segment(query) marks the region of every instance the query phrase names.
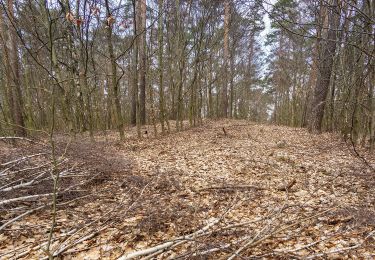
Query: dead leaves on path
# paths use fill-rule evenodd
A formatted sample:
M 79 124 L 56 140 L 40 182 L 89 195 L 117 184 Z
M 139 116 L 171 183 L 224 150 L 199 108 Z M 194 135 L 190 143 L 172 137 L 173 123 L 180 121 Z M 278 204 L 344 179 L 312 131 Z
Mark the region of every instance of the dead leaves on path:
M 189 258 L 195 255 L 224 256 L 228 257 L 243 246 L 242 256 L 301 257 L 326 252 L 343 256 L 355 255 L 370 256 L 372 248 L 368 246 L 369 238 L 363 245 L 363 249 L 337 251 L 333 252 L 328 250 L 348 247 L 355 242 L 361 244 L 366 234 L 371 231 L 371 226 L 354 223 L 352 215 L 334 218 L 324 214 L 336 214 L 337 210 L 355 206 L 358 210 L 366 204 L 374 211 L 374 201 L 369 197 L 370 192 L 361 179 L 348 173 L 355 171 L 366 171 L 350 154 L 340 140 L 330 135 L 312 136 L 302 129 L 271 126 L 260 126 L 240 121 L 219 121 L 206 126 L 158 140 L 140 142 L 140 146 L 148 143 L 148 148 L 134 152 L 134 158 L 139 170 L 140 174 L 146 174 L 157 169 L 168 174 L 160 174 L 165 180 L 178 171 L 178 178 L 186 194 L 184 203 L 203 205 L 207 212 L 194 215 L 194 219 L 202 220 L 220 215 L 231 200 L 236 196 L 238 200 L 234 207 L 226 216 L 224 223 L 240 222 L 246 220 L 250 221 L 278 210 L 283 204 L 285 208 L 280 215 L 269 224 L 262 222 L 245 229 L 239 229 L 232 233 L 225 233 L 225 238 L 218 232 L 215 238 L 209 236 L 200 241 L 190 242 L 172 252 L 162 253 L 159 257 L 166 258 L 178 255 Z M 163 242 L 148 236 L 148 245 L 153 246 Z M 325 212 L 322 216 L 302 220 L 314 215 L 318 212 Z M 177 233 L 167 238 L 172 239 L 182 233 Z M 251 247 L 244 246 L 252 239 Z M 278 227 L 282 229 L 278 234 L 274 234 Z M 170 197 L 172 203 L 177 203 L 174 198 Z M 240 240 L 250 235 L 247 241 Z M 137 251 L 148 248 L 144 246 Z
M 363 165 L 354 158 L 340 140 L 331 135 L 326 134 L 315 136 L 302 129 L 253 124 L 246 121 L 213 121 L 203 126 L 157 139 L 147 138 L 141 140 L 129 139 L 125 144 L 109 145 L 114 157 L 125 158 L 131 161 L 131 171 L 124 172 L 114 167 L 121 175 L 111 176 L 95 193 L 98 197 L 83 207 L 72 209 L 86 214 L 91 220 L 81 224 L 87 232 L 70 238 L 78 243 L 62 254 L 67 258 L 114 259 L 132 254 L 163 259 L 179 257 L 183 259 L 204 258 L 230 258 L 237 255 L 245 257 L 266 258 L 352 257 L 371 258 L 375 252 L 373 231 L 375 227 L 373 220 L 375 205 L 374 188 Z M 64 224 L 75 221 L 74 216 L 60 215 L 61 235 L 74 229 L 64 228 Z M 32 255 L 43 254 L 35 249 Z M 80 242 L 87 235 L 94 235 Z M 33 238 L 25 236 L 22 241 Z

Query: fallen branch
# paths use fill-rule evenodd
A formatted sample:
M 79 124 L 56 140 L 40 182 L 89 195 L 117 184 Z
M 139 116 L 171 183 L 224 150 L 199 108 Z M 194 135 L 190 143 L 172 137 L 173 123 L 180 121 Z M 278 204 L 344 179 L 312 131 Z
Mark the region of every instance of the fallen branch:
M 241 247 L 232 254 L 228 259 L 229 260 L 231 260 L 238 256 L 239 256 L 240 253 L 245 250 L 249 247 L 256 243 L 258 238 L 266 229 L 270 228 L 271 225 L 273 221 L 272 222 L 272 218 L 270 218 L 269 220 L 268 218 L 268 223 L 252 238 Z M 285 208 L 286 204 L 286 201 L 277 213 L 276 211 L 275 217 L 280 216 Z
M 11 219 L 5 223 L 1 226 L 0 227 L 0 231 L 1 231 L 11 224 L 21 219 L 26 216 L 31 214 L 39 210 L 51 205 L 51 203 L 48 203 L 48 204 L 32 209 L 25 212 L 21 214 L 16 217 Z M 74 201 L 88 196 L 89 195 L 85 195 L 85 196 L 80 197 L 64 203 L 58 204 L 58 206 L 64 205 L 70 203 Z M 48 195 L 47 193 L 46 195 Z
M 241 247 L 232 254 L 228 259 L 229 260 L 231 260 L 238 256 L 242 251 L 246 249 L 253 244 L 263 231 L 268 227 L 269 227 L 269 223 L 268 225 L 264 226 L 254 237 L 247 242 Z
M 0 227 L 0 231 L 1 231 L 6 227 L 20 219 L 21 219 L 26 216 L 30 214 L 34 213 L 34 212 L 44 208 L 50 204 L 46 204 L 48 205 L 45 205 L 38 207 L 34 209 L 32 209 L 23 213 L 20 215 L 8 221 L 1 226 Z
M 27 244 L 22 246 L 21 246 L 17 248 L 15 248 L 11 250 L 0 254 L 0 259 L 4 259 L 2 257 L 6 256 L 7 255 L 13 254 L 14 256 L 15 252 L 16 252 L 28 247 L 30 246 Z M 17 256 L 18 258 L 18 255 Z
M 220 251 L 224 251 L 226 250 L 235 244 L 242 242 L 250 238 L 248 237 L 250 236 L 246 236 L 242 238 L 230 243 L 225 244 L 221 246 L 208 249 L 207 249 L 203 251 L 199 251 L 192 254 L 192 256 L 201 256 L 209 254 Z
M 69 236 L 64 242 L 59 245 L 59 249 L 56 249 L 52 256 L 57 257 L 61 254 L 67 250 L 80 243 L 94 236 L 109 226 L 108 222 L 118 218 L 115 217 L 115 214 L 119 214 L 120 211 L 123 216 L 127 212 L 134 206 L 136 202 L 142 198 L 144 192 L 151 182 L 148 182 L 143 188 L 140 193 L 138 197 L 123 213 L 119 210 L 124 207 L 123 201 L 120 201 L 119 205 L 103 215 L 99 218 L 78 229 Z M 102 222 L 102 227 L 98 230 L 93 232 L 91 231 L 87 232 L 77 240 L 70 242 L 73 238 L 76 235 L 80 232 L 100 221 Z M 109 216 L 104 220 L 102 219 L 106 216 Z M 90 195 L 85 195 L 88 196 Z
M 27 141 L 32 143 L 36 143 L 35 141 L 28 138 L 23 137 L 19 137 L 13 136 L 15 137 L 0 137 L 1 142 L 2 141 L 11 140 L 18 140 Z
M 237 185 L 233 186 L 220 186 L 214 187 L 216 186 L 203 188 L 199 190 L 197 191 L 200 192 L 210 190 L 228 190 L 245 189 L 243 190 L 249 189 L 264 190 L 264 188 L 252 185 Z
M 46 194 L 41 194 L 26 196 L 14 198 L 6 200 L 0 201 L 0 206 L 3 205 L 15 202 L 31 199 L 45 197 L 52 195 L 52 193 L 48 193 Z
M 27 182 L 25 182 L 12 186 L 2 189 L 0 189 L 0 191 L 6 192 L 8 191 L 12 191 L 16 189 L 22 188 L 28 186 L 29 186 L 37 182 L 37 180 L 45 174 L 48 172 L 46 171 L 44 172 L 43 172 L 38 175 L 33 179 Z M 15 181 L 18 182 L 19 182 L 19 180 Z
M 27 156 L 22 157 L 8 162 L 1 164 L 0 166 L 4 166 L 3 167 L 8 165 L 11 164 L 17 163 L 31 158 L 43 155 L 45 155 L 48 153 L 39 153 L 35 154 Z
M 252 241 L 244 246 L 243 247 L 241 251 L 250 247 L 253 247 L 257 245 L 267 239 L 286 230 L 288 230 L 292 227 L 298 225 L 303 221 L 309 220 L 325 214 L 335 208 L 336 207 L 334 207 L 326 210 L 313 215 L 312 216 L 297 220 L 297 221 L 293 223 L 282 227 L 262 237 L 257 240 Z
M 10 174 L 15 175 L 23 172 L 28 171 L 39 169 L 44 167 L 50 164 L 49 162 L 47 163 L 33 167 L 24 168 L 16 171 L 14 171 L 8 174 L 3 174 L 7 171 L 11 169 L 14 165 L 10 167 L 9 167 L 1 172 L 0 173 L 1 176 L 0 177 L 10 175 Z M 12 184 L 16 182 L 16 181 L 11 183 L 6 184 L 0 188 L 1 189 L 5 188 Z M 35 176 L 36 174 L 32 175 Z
M 71 244 L 64 246 L 66 247 L 61 248 L 57 251 L 53 253 L 53 257 L 57 257 L 62 253 L 67 250 L 75 246 L 76 245 L 81 243 L 96 236 L 97 235 L 102 231 L 106 229 L 108 227 L 106 224 L 105 226 L 93 232 L 78 239 L 74 242 Z M 46 259 L 48 259 L 48 257 L 43 258 Z
M 41 244 L 29 249 L 25 251 L 20 254 L 17 255 L 17 259 L 19 259 L 23 257 L 28 255 L 30 252 L 35 251 L 40 249 L 48 243 L 46 242 L 45 242 Z M 74 229 L 64 234 L 62 234 L 57 237 L 56 236 L 54 240 L 58 240 L 56 239 L 59 238 L 67 236 L 76 231 L 76 229 Z
M 120 260 L 125 260 L 147 255 L 159 252 L 161 253 L 166 250 L 191 240 L 191 239 L 195 238 L 200 235 L 204 234 L 209 229 L 220 221 L 220 219 L 215 219 L 201 229 L 189 235 L 183 236 L 176 238 L 173 240 L 153 247 L 138 251 L 132 252 L 121 257 L 117 259 Z
M 322 256 L 326 256 L 330 254 L 340 253 L 346 251 L 353 250 L 351 249 L 356 249 L 363 245 L 369 238 L 375 235 L 375 230 L 374 230 L 368 234 L 364 239 L 362 242 L 352 246 L 343 248 L 338 248 L 331 250 L 327 252 L 320 253 L 312 255 L 309 256 L 304 259 L 314 259 Z

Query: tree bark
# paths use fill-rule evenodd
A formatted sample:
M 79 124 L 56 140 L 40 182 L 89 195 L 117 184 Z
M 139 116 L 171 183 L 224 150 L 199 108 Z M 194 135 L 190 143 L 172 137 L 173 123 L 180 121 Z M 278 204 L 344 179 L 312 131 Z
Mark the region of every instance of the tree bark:
M 139 0 L 138 5 L 139 10 L 138 13 L 139 17 L 138 22 L 139 34 L 139 60 L 140 64 L 139 73 L 139 90 L 140 122 L 143 126 L 146 122 L 146 0 Z
M 4 15 L 1 11 L 0 16 L 0 26 L 1 42 L 3 46 L 3 54 L 6 76 L 8 102 L 12 127 L 15 135 L 20 136 L 26 136 L 26 133 L 23 112 L 23 102 L 22 97 L 20 76 L 18 51 L 17 36 L 16 32 L 14 28 L 15 24 L 14 13 L 13 9 L 14 5 L 13 0 L 7 0 L 7 10 L 4 10 L 6 15 L 6 24 L 4 21 Z
M 137 37 L 138 31 L 138 22 L 137 13 L 138 11 L 136 7 L 136 0 L 133 0 L 133 36 L 134 40 L 133 57 L 133 84 L 131 92 L 131 123 L 134 127 L 136 125 L 137 121 L 137 113 L 138 93 L 138 41 Z
M 228 71 L 229 47 L 229 23 L 230 9 L 229 0 L 226 0 L 224 4 L 224 54 L 223 75 L 224 79 L 223 79 L 222 100 L 222 117 L 227 117 L 228 113 L 228 75 L 227 77 Z
M 123 127 L 123 121 L 122 117 L 120 101 L 118 85 L 117 72 L 117 68 L 115 58 L 113 45 L 112 40 L 112 33 L 111 14 L 109 5 L 108 0 L 105 1 L 106 6 L 107 22 L 107 42 L 108 48 L 111 67 L 111 77 L 112 97 L 114 102 L 114 106 L 116 122 L 116 126 L 120 136 L 120 140 L 124 140 L 125 139 Z
M 336 48 L 337 30 L 339 26 L 340 18 L 340 13 L 339 0 L 333 0 L 332 5 L 328 11 L 328 27 L 327 32 L 322 32 L 322 38 L 319 43 L 318 58 L 318 73 L 317 78 L 312 105 L 312 113 L 310 119 L 309 131 L 311 132 L 320 133 L 322 129 L 322 124 L 326 102 L 328 92 L 330 83 L 331 75 L 333 64 Z M 321 8 L 325 8 L 322 5 Z
M 159 110 L 160 115 L 159 118 L 161 125 L 162 130 L 162 134 L 166 133 L 165 132 L 165 127 L 164 123 L 165 119 L 165 111 L 164 96 L 163 75 L 164 70 L 163 57 L 163 0 L 158 0 L 158 50 L 158 54 L 159 76 Z

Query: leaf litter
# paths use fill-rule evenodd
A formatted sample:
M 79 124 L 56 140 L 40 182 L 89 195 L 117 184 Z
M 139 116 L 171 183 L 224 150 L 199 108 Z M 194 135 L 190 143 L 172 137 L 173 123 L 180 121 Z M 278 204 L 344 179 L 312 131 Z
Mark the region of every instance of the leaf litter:
M 67 157 L 73 163 L 81 162 L 77 171 L 92 175 L 100 173 L 94 181 L 80 187 L 88 197 L 74 201 L 77 195 L 61 199 L 53 248 L 55 255 L 68 259 L 128 259 L 134 257 L 149 259 L 208 259 L 305 258 L 309 259 L 318 258 L 345 259 L 359 258 L 372 259 L 375 255 L 375 173 L 359 159 L 352 155 L 351 147 L 338 137 L 331 134 L 311 135 L 304 129 L 267 125 L 260 125 L 241 120 L 222 120 L 208 122 L 202 126 L 156 138 L 146 136 L 140 140 L 135 138 L 135 129 L 130 129 L 126 143 L 116 143 L 114 134 L 96 137 L 97 142 L 90 145 L 84 140 L 75 143 Z M 0 258 L 44 258 L 43 244 L 46 240 L 50 223 L 50 209 L 43 208 L 15 222 L 0 234 Z M 369 163 L 374 167 L 374 155 L 361 151 Z M 27 201 L 14 205 L 14 212 L 21 207 L 30 207 Z M 8 146 L 0 148 L 6 152 Z

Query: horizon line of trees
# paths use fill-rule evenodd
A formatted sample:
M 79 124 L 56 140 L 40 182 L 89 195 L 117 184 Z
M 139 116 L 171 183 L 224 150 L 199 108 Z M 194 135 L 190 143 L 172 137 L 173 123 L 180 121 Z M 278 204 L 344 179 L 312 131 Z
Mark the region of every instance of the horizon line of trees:
M 241 2 L 228 1 L 178 1 L 158 0 L 153 1 L 139 0 L 125 1 L 93 0 L 53 0 L 25 1 L 1 0 L 0 40 L 3 65 L 0 70 L 2 76 L 0 92 L 1 103 L 0 130 L 3 134 L 27 135 L 27 129 L 49 129 L 53 119 L 54 129 L 72 131 L 76 133 L 88 131 L 92 137 L 95 131 L 117 129 L 121 139 L 124 139 L 124 125 L 136 125 L 140 136 L 140 125 L 160 123 L 162 134 L 170 130 L 170 120 L 175 120 L 177 130 L 183 129 L 183 120 L 188 120 L 190 126 L 200 124 L 205 117 L 215 118 L 224 117 L 267 119 L 267 107 L 250 104 L 266 98 L 260 90 L 251 87 L 260 82 L 259 72 L 261 65 L 259 47 L 256 39 L 263 27 L 261 1 L 248 2 L 247 11 L 241 10 Z M 258 12 L 250 14 L 249 10 Z
M 374 83 L 375 5 L 373 0 L 318 0 L 314 1 L 279 0 L 271 2 L 264 0 L 223 0 L 219 1 L 171 0 L 48 0 L 28 1 L 0 0 L 0 40 L 2 65 L 0 69 L 0 134 L 24 136 L 33 130 L 57 130 L 78 133 L 88 131 L 93 138 L 95 132 L 116 128 L 122 141 L 125 137 L 124 125 L 135 125 L 140 137 L 142 124 L 152 124 L 156 135 L 158 123 L 163 134 L 171 130 L 170 121 L 174 120 L 177 131 L 184 129 L 183 121 L 188 120 L 190 126 L 200 125 L 204 118 L 240 118 L 306 128 L 312 132 L 335 131 L 357 143 L 375 145 Z M 269 15 L 272 27 L 267 36 L 267 44 L 271 46 L 269 55 L 262 51 L 260 33 L 264 30 L 263 15 Z

